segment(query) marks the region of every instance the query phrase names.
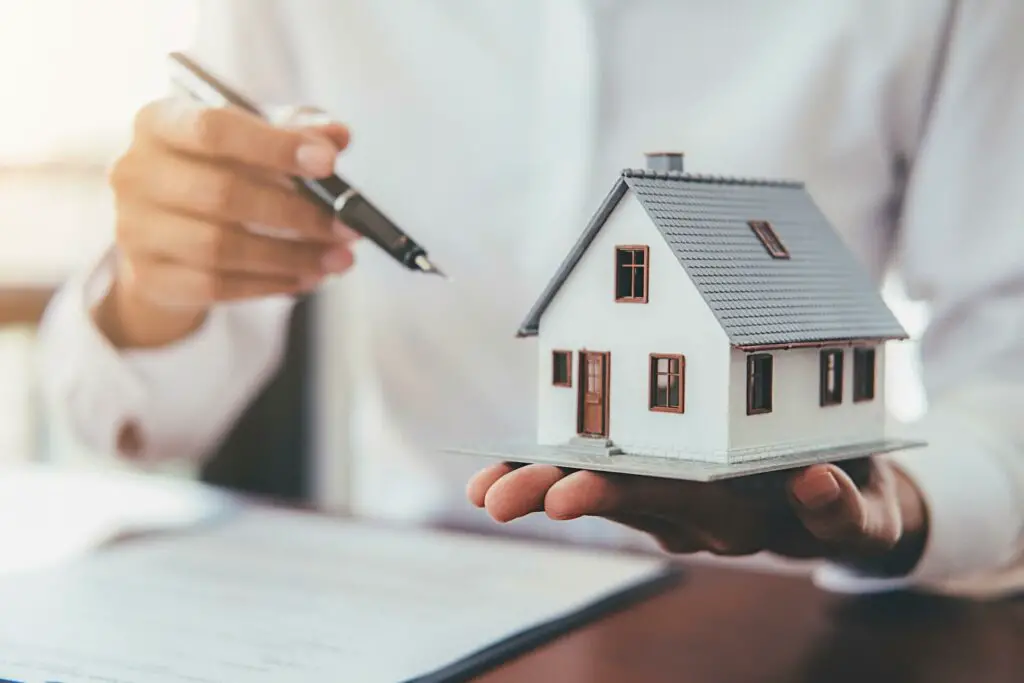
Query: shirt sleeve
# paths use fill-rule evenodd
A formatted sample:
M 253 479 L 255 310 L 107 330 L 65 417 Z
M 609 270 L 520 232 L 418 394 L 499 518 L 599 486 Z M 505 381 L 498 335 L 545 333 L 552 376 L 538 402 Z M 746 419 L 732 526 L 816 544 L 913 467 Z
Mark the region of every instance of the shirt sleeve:
M 292 300 L 286 297 L 276 297 L 214 307 L 200 328 L 185 339 L 157 349 L 117 350 L 95 325 L 89 310 L 109 289 L 115 253 L 112 249 L 93 269 L 66 283 L 50 306 L 40 328 L 40 349 L 45 370 L 42 374 L 43 395 L 51 414 L 62 417 L 71 435 L 92 451 L 123 456 L 141 464 L 177 460 L 202 460 L 281 362 Z M 129 429 L 134 438 L 123 438 Z
M 100 261 L 67 282 L 49 308 L 40 329 L 42 391 L 49 413 L 62 423 L 72 438 L 100 454 L 120 454 L 139 462 L 198 459 L 208 452 L 280 364 L 293 299 L 277 297 L 214 307 L 201 328 L 182 341 L 157 349 L 118 350 L 110 344 L 93 322 L 90 309 L 109 290 L 117 249 L 112 246 Z M 198 3 L 198 21 L 190 52 L 210 69 L 262 104 L 301 103 L 287 32 L 276 0 L 220 0 Z
M 1024 174 L 1024 47 L 1018 28 L 1024 24 L 1024 4 L 1014 0 L 954 3 L 944 54 L 923 124 L 912 149 L 899 229 L 898 266 L 909 295 L 928 304 L 930 321 L 920 341 L 920 361 L 929 408 L 924 418 L 903 430 L 928 441 L 928 447 L 893 455 L 891 460 L 914 480 L 925 498 L 931 531 L 922 560 L 911 575 L 899 581 L 876 582 L 830 565 L 817 575 L 820 585 L 838 589 L 861 590 L 910 585 L 947 592 L 993 596 L 1024 589 L 1024 314 L 1024 201 L 1019 183 Z

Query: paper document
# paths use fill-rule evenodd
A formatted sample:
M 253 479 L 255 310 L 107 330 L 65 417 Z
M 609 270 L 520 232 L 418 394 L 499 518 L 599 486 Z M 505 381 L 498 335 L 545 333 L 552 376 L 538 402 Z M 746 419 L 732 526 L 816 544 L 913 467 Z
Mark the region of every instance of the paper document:
M 10 574 L 43 568 L 79 556 L 123 535 L 189 527 L 215 517 L 232 507 L 232 501 L 219 491 L 189 481 L 125 472 L 110 472 L 49 465 L 0 466 L 0 578 Z
M 662 574 L 661 560 L 443 533 L 382 528 L 296 512 L 245 508 L 229 519 L 196 532 L 131 541 L 61 567 L 0 580 L 0 678 L 31 683 L 299 683 L 339 681 L 396 683 L 421 677 L 522 630 L 571 613 L 603 597 Z

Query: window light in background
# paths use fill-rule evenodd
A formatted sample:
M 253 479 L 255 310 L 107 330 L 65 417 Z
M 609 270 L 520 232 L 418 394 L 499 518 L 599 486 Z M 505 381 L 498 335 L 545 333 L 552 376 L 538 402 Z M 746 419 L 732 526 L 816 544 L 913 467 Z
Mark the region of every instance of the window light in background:
M 886 407 L 893 417 L 901 421 L 912 421 L 922 416 L 926 409 L 926 402 L 919 369 L 919 339 L 927 323 L 927 306 L 909 300 L 901 282 L 894 276 L 887 280 L 883 289 L 883 297 L 910 336 L 910 340 L 890 343 L 886 351 L 885 374 Z
M 0 81 L 7 96 L 0 106 L 0 166 L 52 163 L 91 165 L 106 164 L 126 142 L 133 112 L 145 101 L 168 91 L 163 58 L 167 51 L 186 44 L 194 22 L 195 0 L 3 0 L 0 10 Z

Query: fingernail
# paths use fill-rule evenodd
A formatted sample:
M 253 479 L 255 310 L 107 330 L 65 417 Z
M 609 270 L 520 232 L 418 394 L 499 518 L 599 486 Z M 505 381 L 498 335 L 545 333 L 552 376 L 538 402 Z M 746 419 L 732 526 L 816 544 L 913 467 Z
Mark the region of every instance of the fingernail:
M 325 271 L 332 273 L 339 273 L 346 269 L 350 264 L 350 259 L 348 253 L 343 250 L 332 250 L 325 255 L 322 260 L 322 266 Z
M 793 495 L 807 510 L 818 510 L 832 503 L 839 498 L 841 491 L 838 483 L 833 474 L 827 471 L 812 473 L 801 480 L 794 486 Z
M 328 176 L 333 172 L 337 151 L 333 146 L 322 142 L 310 142 L 302 145 L 297 149 L 296 160 L 300 168 L 305 172 L 315 177 L 321 177 Z

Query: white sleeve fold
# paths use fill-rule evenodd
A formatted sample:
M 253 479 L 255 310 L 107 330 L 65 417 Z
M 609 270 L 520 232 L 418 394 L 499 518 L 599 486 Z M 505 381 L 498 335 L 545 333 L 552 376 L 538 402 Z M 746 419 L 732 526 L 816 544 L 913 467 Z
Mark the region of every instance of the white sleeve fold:
M 109 290 L 114 254 L 111 250 L 95 268 L 65 285 L 49 308 L 40 330 L 41 357 L 46 369 L 42 376 L 44 396 L 53 415 L 63 415 L 71 434 L 95 452 L 117 454 L 119 432 L 131 423 L 141 438 L 141 451 L 122 454 L 143 461 L 203 458 L 280 364 L 292 300 L 282 297 L 215 307 L 201 328 L 187 338 L 162 348 L 120 351 L 111 345 L 92 320 L 89 309 Z

